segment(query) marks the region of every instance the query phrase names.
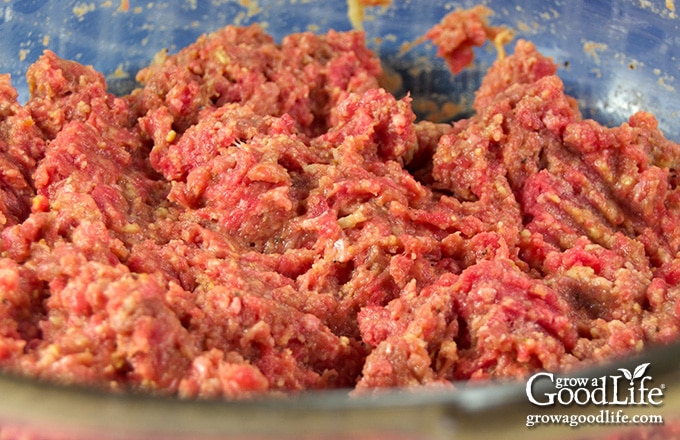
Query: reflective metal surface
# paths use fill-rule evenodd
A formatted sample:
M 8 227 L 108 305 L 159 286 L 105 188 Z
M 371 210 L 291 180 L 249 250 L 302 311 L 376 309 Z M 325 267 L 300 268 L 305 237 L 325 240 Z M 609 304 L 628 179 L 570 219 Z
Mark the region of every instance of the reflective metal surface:
M 27 438 L 51 440 L 62 439 L 194 439 L 201 440 L 224 439 L 463 439 L 544 439 L 596 439 L 619 432 L 637 432 L 639 426 L 589 424 L 575 428 L 565 425 L 526 427 L 527 415 L 598 414 L 591 406 L 537 408 L 528 401 L 525 382 L 477 386 L 460 384 L 458 390 L 423 390 L 416 392 L 396 392 L 360 397 L 349 397 L 343 392 L 312 393 L 284 398 L 237 402 L 213 401 L 185 401 L 136 395 L 111 395 L 85 389 L 59 387 L 0 375 L 0 426 L 8 439 L 16 432 Z M 623 407 L 627 413 L 662 415 L 666 426 L 680 422 L 680 345 L 676 345 L 648 351 L 643 356 L 579 373 L 573 376 L 595 378 L 616 373 L 619 368 L 633 369 L 638 365 L 649 362 L 654 384 L 664 387 L 663 406 Z M 605 410 L 615 413 L 622 407 L 611 406 Z

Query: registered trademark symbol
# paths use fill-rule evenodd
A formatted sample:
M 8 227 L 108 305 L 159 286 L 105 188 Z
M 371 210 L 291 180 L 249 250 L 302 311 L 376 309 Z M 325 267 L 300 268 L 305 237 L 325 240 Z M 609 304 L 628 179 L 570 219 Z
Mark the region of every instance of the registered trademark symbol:
M 666 388 L 666 384 L 661 384 L 660 387 L 661 389 L 665 389 Z

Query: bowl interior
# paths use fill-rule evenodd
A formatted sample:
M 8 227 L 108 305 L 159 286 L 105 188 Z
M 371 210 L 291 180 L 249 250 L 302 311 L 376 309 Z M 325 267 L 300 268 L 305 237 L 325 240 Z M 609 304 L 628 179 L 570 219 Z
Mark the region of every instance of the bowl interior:
M 278 40 L 290 32 L 320 32 L 351 29 L 346 0 L 315 2 L 296 0 L 263 0 L 256 2 L 219 1 L 207 2 L 185 1 L 155 1 L 142 4 L 125 0 L 101 2 L 68 2 L 21 0 L 0 4 L 0 33 L 4 36 L 0 51 L 0 72 L 11 74 L 22 100 L 27 99 L 28 92 L 24 77 L 26 69 L 46 48 L 55 51 L 59 56 L 92 65 L 106 75 L 112 91 L 121 94 L 133 89 L 135 72 L 148 64 L 155 53 L 163 49 L 173 52 L 191 43 L 203 33 L 213 31 L 227 24 L 246 25 L 257 21 Z M 680 103 L 677 79 L 680 53 L 680 23 L 673 2 L 601 1 L 517 1 L 489 0 L 482 2 L 494 11 L 491 24 L 511 27 L 517 37 L 532 40 L 543 53 L 553 57 L 560 67 L 559 73 L 569 93 L 578 98 L 585 115 L 608 125 L 624 122 L 633 112 L 644 109 L 654 113 L 669 138 L 678 140 L 677 126 L 680 121 Z M 471 7 L 480 1 L 394 1 L 392 5 L 366 8 L 363 23 L 369 45 L 380 54 L 389 72 L 397 72 L 403 80 L 397 92 L 430 99 L 439 104 L 451 102 L 464 108 L 468 106 L 484 72 L 497 55 L 488 47 L 477 51 L 477 65 L 453 79 L 429 43 L 404 50 L 405 44 L 413 42 L 447 13 L 459 7 Z

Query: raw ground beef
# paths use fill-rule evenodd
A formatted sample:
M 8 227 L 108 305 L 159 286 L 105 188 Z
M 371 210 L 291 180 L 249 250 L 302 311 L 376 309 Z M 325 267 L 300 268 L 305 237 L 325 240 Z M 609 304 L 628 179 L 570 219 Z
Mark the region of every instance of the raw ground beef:
M 326 35 L 294 34 L 277 43 L 258 26 L 223 28 L 173 55 L 162 53 L 137 76 L 141 87 L 125 97 L 111 96 L 101 73 L 47 51 L 28 71 L 31 98 L 21 106 L 7 76 L 0 78 L 0 367 L 6 371 L 62 382 L 185 397 L 243 397 L 340 387 L 358 392 L 382 387 L 447 386 L 456 380 L 517 379 L 539 370 L 563 371 L 609 360 L 677 339 L 680 322 L 680 146 L 664 138 L 652 114 L 637 113 L 625 124 L 611 129 L 582 118 L 574 99 L 565 94 L 554 63 L 522 39 L 489 70 L 476 96 L 473 116 L 447 125 L 416 120 L 409 96 L 399 100 L 380 87 L 381 62 L 365 47 L 362 32 L 330 32 Z M 455 12 L 427 34 L 456 72 L 471 61 L 472 49 L 500 32 L 486 25 L 484 9 Z

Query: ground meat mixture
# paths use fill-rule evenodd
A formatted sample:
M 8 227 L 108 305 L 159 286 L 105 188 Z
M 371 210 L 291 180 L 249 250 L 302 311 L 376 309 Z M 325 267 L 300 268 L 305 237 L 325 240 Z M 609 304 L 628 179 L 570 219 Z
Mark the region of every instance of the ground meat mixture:
M 454 381 L 521 378 L 538 370 L 562 371 L 598 363 L 678 339 L 680 320 L 680 146 L 664 138 L 652 114 L 636 112 L 626 124 L 611 129 L 582 118 L 574 99 L 566 95 L 555 64 L 522 39 L 489 70 L 476 96 L 473 116 L 450 124 L 416 121 L 409 96 L 398 99 L 380 87 L 381 65 L 358 31 L 296 34 L 277 42 L 256 26 L 223 28 L 173 55 L 162 53 L 137 76 L 141 87 L 126 96 L 112 96 L 101 73 L 47 51 L 27 72 L 31 98 L 21 105 L 7 75 L 0 78 L 0 369 L 59 382 L 184 397 L 241 397 L 343 387 L 355 393 L 385 387 L 450 386 Z M 485 10 L 453 12 L 424 37 L 437 44 L 455 72 L 471 62 L 472 49 L 501 33 L 485 24 Z

